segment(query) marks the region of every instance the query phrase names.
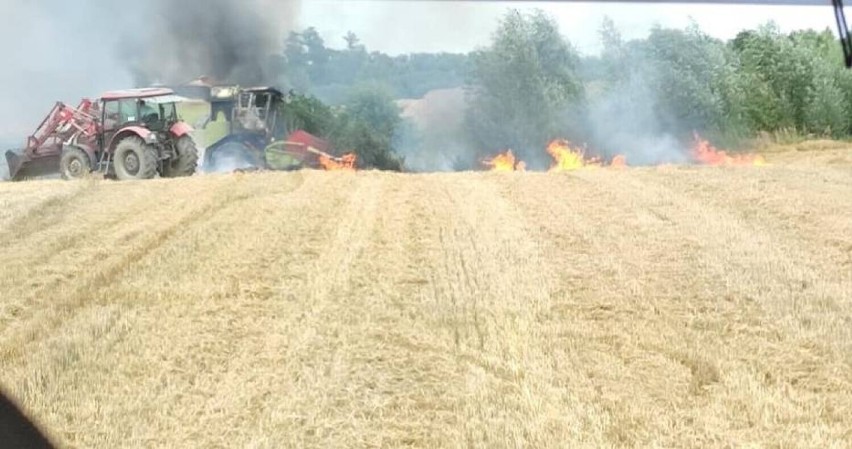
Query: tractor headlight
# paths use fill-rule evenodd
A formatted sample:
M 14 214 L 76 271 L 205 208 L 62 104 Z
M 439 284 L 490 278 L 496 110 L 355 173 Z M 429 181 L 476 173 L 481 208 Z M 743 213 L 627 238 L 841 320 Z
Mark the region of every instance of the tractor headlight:
M 144 139 L 147 144 L 156 144 L 158 140 L 156 134 L 154 133 L 150 133 Z

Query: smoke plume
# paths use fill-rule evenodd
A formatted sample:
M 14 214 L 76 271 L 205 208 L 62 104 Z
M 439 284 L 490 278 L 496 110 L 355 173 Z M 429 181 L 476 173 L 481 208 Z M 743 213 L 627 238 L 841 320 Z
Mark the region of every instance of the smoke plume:
M 405 124 L 398 132 L 395 143 L 397 149 L 405 159 L 406 168 L 415 172 L 452 171 L 475 168 L 479 165 L 477 159 L 478 151 L 470 146 L 465 138 L 464 121 L 464 113 L 467 106 L 464 90 L 460 88 L 435 90 L 420 99 L 398 101 Z
M 114 39 L 132 31 L 123 21 L 123 17 L 132 16 L 133 3 L 124 8 L 117 5 L 121 2 L 98 0 L 71 3 L 63 0 L 43 0 L 35 2 L 24 0 L 3 0 L 0 17 L 0 55 L 3 61 L 3 68 L 0 72 L 0 174 L 5 174 L 5 158 L 1 155 L 6 150 L 23 148 L 28 135 L 32 133 L 57 100 L 75 104 L 83 97 L 94 97 L 105 90 L 127 87 L 131 82 L 125 66 L 115 58 Z
M 181 83 L 203 75 L 246 84 L 270 81 L 268 58 L 279 50 L 287 33 L 295 23 L 300 9 L 298 0 L 157 0 L 138 2 L 120 2 L 109 0 L 91 0 L 76 2 L 57 0 L 4 0 L 0 18 L 0 52 L 5 66 L 0 73 L 0 150 L 23 147 L 24 141 L 57 100 L 75 104 L 83 97 L 96 97 L 103 91 L 153 83 Z
M 149 3 L 143 16 L 154 20 L 143 20 L 137 28 L 142 34 L 129 34 L 123 55 L 138 85 L 149 85 L 153 83 L 171 84 L 185 82 L 201 76 L 210 76 L 218 81 L 245 84 L 259 84 L 273 81 L 270 69 L 272 55 L 279 53 L 287 32 L 292 31 L 299 14 L 299 1 L 292 0 L 184 0 L 179 3 L 171 0 L 156 0 Z
M 641 74 L 635 71 L 629 74 L 627 79 L 591 99 L 585 119 L 586 133 L 597 154 L 607 159 L 617 155 L 624 155 L 631 165 L 652 165 L 664 163 L 682 163 L 688 160 L 687 149 L 665 126 L 661 125 L 654 111 L 657 100 L 656 96 Z

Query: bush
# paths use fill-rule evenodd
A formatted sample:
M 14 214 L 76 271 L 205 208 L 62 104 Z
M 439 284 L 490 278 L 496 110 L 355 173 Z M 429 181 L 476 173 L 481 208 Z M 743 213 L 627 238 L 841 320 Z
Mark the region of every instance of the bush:
M 466 120 L 472 142 L 487 152 L 511 148 L 523 159 L 531 161 L 538 157 L 549 140 L 560 136 L 566 124 L 564 119 L 567 108 L 582 104 L 583 88 L 577 72 L 579 60 L 573 48 L 560 34 L 554 19 L 541 12 L 526 15 L 513 10 L 504 17 L 490 47 L 472 54 L 473 74 L 469 88 L 470 104 Z
M 291 94 L 281 110 L 281 116 L 287 131 L 299 129 L 329 139 L 339 153 L 353 152 L 358 155 L 359 165 L 364 168 L 373 168 L 385 170 L 403 170 L 403 159 L 394 152 L 393 139 L 401 122 L 400 112 L 385 89 L 375 86 L 361 87 L 351 94 L 345 106 L 338 108 L 331 108 L 315 97 L 297 94 Z
M 394 136 L 402 121 L 399 110 L 389 92 L 383 86 L 363 86 L 352 93 L 342 111 L 337 115 L 335 129 L 331 136 L 336 148 L 354 152 L 358 155 L 360 165 L 365 168 L 373 168 L 383 170 L 403 170 L 403 159 L 394 152 L 393 143 Z

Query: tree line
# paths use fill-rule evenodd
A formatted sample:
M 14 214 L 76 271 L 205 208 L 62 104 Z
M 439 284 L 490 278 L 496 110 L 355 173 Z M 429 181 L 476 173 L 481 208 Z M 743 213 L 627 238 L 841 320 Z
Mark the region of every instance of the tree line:
M 284 53 L 275 59 L 281 82 L 306 94 L 304 103 L 313 103 L 325 116 L 325 132 L 363 152 L 378 167 L 399 168 L 402 163 L 398 154 L 399 134 L 411 131 L 400 117 L 393 99 L 418 97 L 436 88 L 466 87 L 467 109 L 459 140 L 482 155 L 510 147 L 520 156 L 535 159 L 550 139 L 564 138 L 587 143 L 603 155 L 623 152 L 625 143 L 665 136 L 682 141 L 699 131 L 723 144 L 732 145 L 762 133 L 782 133 L 842 138 L 852 134 L 852 72 L 843 67 L 840 45 L 830 30 L 783 33 L 773 23 L 742 32 L 729 41 L 711 37 L 694 24 L 684 29 L 652 28 L 647 38 L 625 41 L 611 20 L 605 20 L 600 29 L 601 55 L 582 55 L 561 35 L 557 21 L 543 12 L 523 13 L 513 9 L 502 18 L 489 46 L 467 54 L 416 54 L 392 57 L 378 52 L 369 52 L 352 32 L 346 36 L 346 49 L 329 49 L 313 28 L 288 36 Z
M 310 27 L 301 32 L 291 32 L 285 41 L 283 54 L 276 56 L 273 62 L 282 82 L 300 92 L 309 92 L 324 102 L 334 105 L 345 103 L 353 89 L 361 90 L 364 85 L 381 85 L 384 91 L 396 98 L 419 98 L 433 89 L 463 85 L 469 72 L 469 59 L 467 55 L 447 53 L 417 53 L 395 56 L 368 50 L 354 33 L 350 32 L 344 37 L 346 49 L 330 49 L 315 28 Z

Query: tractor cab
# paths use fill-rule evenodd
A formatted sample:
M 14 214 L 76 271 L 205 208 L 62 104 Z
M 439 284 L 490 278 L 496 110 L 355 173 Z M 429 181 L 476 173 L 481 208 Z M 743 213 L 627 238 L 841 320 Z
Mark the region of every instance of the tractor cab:
M 141 126 L 155 132 L 163 132 L 179 121 L 176 104 L 182 99 L 174 94 L 169 89 L 136 89 L 133 90 L 106 93 L 101 100 L 102 121 L 105 130 L 112 130 L 132 126 Z

